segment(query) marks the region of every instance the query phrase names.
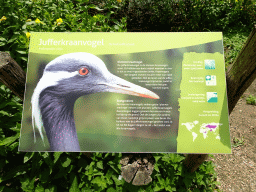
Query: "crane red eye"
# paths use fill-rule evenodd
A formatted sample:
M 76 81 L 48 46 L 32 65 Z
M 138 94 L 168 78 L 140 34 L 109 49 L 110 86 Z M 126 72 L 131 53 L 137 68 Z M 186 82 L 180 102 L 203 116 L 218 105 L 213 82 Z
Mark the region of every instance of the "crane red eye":
M 79 69 L 79 74 L 85 76 L 83 75 L 87 75 L 89 72 L 89 71 L 86 67 L 83 67 Z

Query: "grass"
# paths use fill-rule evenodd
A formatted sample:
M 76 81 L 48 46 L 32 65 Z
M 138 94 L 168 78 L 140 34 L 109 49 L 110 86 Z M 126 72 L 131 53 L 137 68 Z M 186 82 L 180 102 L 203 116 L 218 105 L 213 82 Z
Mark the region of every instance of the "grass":
M 251 27 L 255 23 L 256 7 L 251 1 L 212 1 L 212 3 L 204 3 L 207 1 L 193 1 L 189 4 L 182 1 L 175 2 L 168 0 L 160 2 L 155 0 L 147 1 L 136 1 L 143 5 L 141 9 L 130 7 L 130 14 L 126 17 L 125 1 L 107 0 L 98 1 L 78 0 L 7 0 L 0 2 L 0 51 L 6 51 L 26 70 L 28 54 L 29 35 L 32 31 L 59 32 L 125 32 L 132 27 L 128 25 L 131 19 L 136 20 L 138 16 L 144 22 L 148 17 L 153 25 L 159 23 L 155 29 L 160 30 L 162 24 L 171 26 L 169 31 L 223 31 L 224 39 L 225 60 L 227 68 L 233 62 L 249 34 Z M 204 162 L 195 173 L 188 173 L 182 164 L 185 157 L 180 154 L 153 154 L 156 162 L 154 171 L 152 175 L 153 180 L 148 186 L 137 187 L 118 179 L 121 172 L 119 162 L 121 153 L 93 153 L 92 159 L 87 159 L 80 153 L 54 153 L 42 152 L 38 153 L 32 152 L 25 153 L 17 152 L 20 130 L 20 123 L 22 115 L 22 101 L 3 85 L 0 85 L 0 191 L 129 191 L 219 191 L 216 186 L 221 184 L 216 181 L 217 176 L 214 170 L 215 165 L 210 161 Z M 245 140 L 234 138 L 233 147 L 242 146 Z M 251 103 L 255 102 L 255 97 L 249 96 L 247 101 Z M 152 18 L 147 16 L 151 13 L 155 13 Z M 220 16 L 218 23 L 215 16 Z M 143 12 L 143 9 L 148 9 L 148 12 Z M 204 19 L 203 14 L 209 15 Z
M 244 45 L 245 41 L 246 42 L 248 35 L 249 37 L 249 32 L 244 32 L 236 33 L 232 32 L 234 33 L 229 33 L 225 35 L 224 36 L 223 41 L 225 52 L 225 65 L 226 69 L 233 63 L 235 59 L 238 55 L 238 54 Z
M 250 95 L 247 99 L 246 97 L 246 102 L 247 104 L 256 105 L 256 97 L 255 97 L 252 95 Z
M 234 136 L 233 141 L 232 147 L 236 148 L 237 147 L 244 145 L 244 137 L 242 137 L 240 141 L 239 139 L 235 137 Z

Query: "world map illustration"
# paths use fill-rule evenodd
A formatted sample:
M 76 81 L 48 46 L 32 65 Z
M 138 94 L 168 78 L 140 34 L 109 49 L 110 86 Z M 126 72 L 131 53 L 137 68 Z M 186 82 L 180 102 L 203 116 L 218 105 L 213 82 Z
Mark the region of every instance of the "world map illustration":
M 193 141 L 193 143 L 198 136 L 198 134 L 202 134 L 205 140 L 207 138 L 209 133 L 214 135 L 216 139 L 220 139 L 219 131 L 219 127 L 223 124 L 219 123 L 213 123 L 215 122 L 209 123 L 204 123 L 200 125 L 199 126 L 199 121 L 194 121 L 192 122 L 182 123 L 182 125 L 186 126 L 187 130 L 191 132 L 192 133 Z M 198 130 L 198 126 L 200 127 L 199 132 L 195 131 Z

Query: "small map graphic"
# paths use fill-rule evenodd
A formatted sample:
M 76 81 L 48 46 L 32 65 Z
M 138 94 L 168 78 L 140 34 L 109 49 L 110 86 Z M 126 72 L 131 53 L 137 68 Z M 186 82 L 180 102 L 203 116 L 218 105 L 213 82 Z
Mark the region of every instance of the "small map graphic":
M 186 126 L 187 130 L 191 132 L 193 138 L 193 142 L 194 142 L 198 135 L 198 134 L 202 134 L 205 140 L 208 136 L 208 134 L 213 134 L 215 137 L 215 139 L 220 139 L 219 131 L 219 127 L 223 124 L 217 123 L 213 123 L 215 122 L 209 123 L 204 123 L 200 125 L 199 126 L 199 121 L 194 121 L 192 122 L 182 123 L 182 125 Z M 198 131 L 199 129 L 199 133 Z

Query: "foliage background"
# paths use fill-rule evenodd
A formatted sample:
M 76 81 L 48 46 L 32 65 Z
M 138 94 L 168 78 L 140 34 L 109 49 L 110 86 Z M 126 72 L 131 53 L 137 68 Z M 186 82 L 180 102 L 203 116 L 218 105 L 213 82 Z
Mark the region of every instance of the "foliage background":
M 234 60 L 256 22 L 256 3 L 251 0 L 238 0 L 222 1 L 218 0 L 178 1 L 167 0 L 163 1 L 151 0 L 145 1 L 133 0 L 127 1 L 104 0 L 100 1 L 76 0 L 8 0 L 0 2 L 0 51 L 7 51 L 22 67 L 26 71 L 27 60 L 28 56 L 29 32 L 34 31 L 71 31 L 85 32 L 104 31 L 109 32 L 144 31 L 223 31 L 226 66 L 228 67 Z M 153 181 L 147 186 L 136 187 L 118 178 L 121 172 L 119 162 L 122 154 L 100 153 L 94 153 L 90 159 L 79 153 L 25 153 L 17 152 L 20 133 L 20 123 L 22 115 L 22 101 L 1 83 L 0 88 L 0 191 L 122 191 L 211 191 L 218 190 L 214 166 L 211 161 L 204 162 L 195 173 L 187 173 L 182 164 L 185 155 L 167 154 L 154 154 L 156 162 L 154 171 L 152 175 Z

